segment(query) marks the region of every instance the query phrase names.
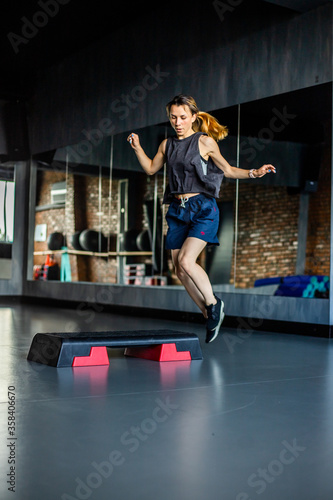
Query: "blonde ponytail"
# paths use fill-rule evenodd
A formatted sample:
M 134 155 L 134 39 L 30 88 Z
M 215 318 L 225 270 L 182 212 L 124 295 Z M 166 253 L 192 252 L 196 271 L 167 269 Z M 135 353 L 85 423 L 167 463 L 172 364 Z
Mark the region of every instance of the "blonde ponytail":
M 225 138 L 228 134 L 228 129 L 226 126 L 222 125 L 210 114 L 205 112 L 199 111 L 197 114 L 197 119 L 194 123 L 193 128 L 196 131 L 200 131 L 205 133 L 211 137 L 216 141 L 219 141 Z
M 166 106 L 166 110 L 169 117 L 170 117 L 170 111 L 172 105 L 181 106 L 188 106 L 193 116 L 195 114 L 198 116 L 193 125 L 193 130 L 196 132 L 200 131 L 205 133 L 216 141 L 224 139 L 228 134 L 228 128 L 222 125 L 211 115 L 205 112 L 200 111 L 193 97 L 182 94 L 174 97 Z

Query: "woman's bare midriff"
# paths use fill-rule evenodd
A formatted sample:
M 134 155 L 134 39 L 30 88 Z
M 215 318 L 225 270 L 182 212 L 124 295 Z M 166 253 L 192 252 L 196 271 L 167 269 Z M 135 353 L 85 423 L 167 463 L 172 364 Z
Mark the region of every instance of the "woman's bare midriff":
M 173 195 L 178 199 L 187 198 L 191 198 L 191 197 L 199 195 L 201 193 L 186 193 L 178 194 L 179 193 Z

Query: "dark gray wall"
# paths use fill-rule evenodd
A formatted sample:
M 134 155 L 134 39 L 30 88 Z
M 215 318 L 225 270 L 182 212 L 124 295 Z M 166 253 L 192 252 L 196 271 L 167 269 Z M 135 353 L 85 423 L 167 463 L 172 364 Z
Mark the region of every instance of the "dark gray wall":
M 27 274 L 27 249 L 29 237 L 28 231 L 29 225 L 29 195 L 30 173 L 30 165 L 26 162 L 17 162 L 15 169 L 15 202 L 14 225 L 14 241 L 12 247 L 12 276 L 10 280 L 6 280 L 0 279 L 0 295 L 12 295 L 19 296 L 23 295 L 24 288 Z
M 29 120 L 32 152 L 36 153 L 84 141 L 89 133 L 108 135 L 163 122 L 166 118 L 164 106 L 176 93 L 183 92 L 193 95 L 203 111 L 217 109 L 332 81 L 332 4 L 330 3 L 310 12 L 300 14 L 266 2 L 248 0 L 226 12 L 216 9 L 217 2 L 191 2 L 189 12 L 182 11 L 190 2 L 180 3 L 179 12 L 168 11 L 168 4 L 163 4 L 160 16 L 147 17 L 146 23 L 138 25 L 134 21 L 128 28 L 67 59 L 57 66 L 39 75 L 35 95 L 29 105 Z

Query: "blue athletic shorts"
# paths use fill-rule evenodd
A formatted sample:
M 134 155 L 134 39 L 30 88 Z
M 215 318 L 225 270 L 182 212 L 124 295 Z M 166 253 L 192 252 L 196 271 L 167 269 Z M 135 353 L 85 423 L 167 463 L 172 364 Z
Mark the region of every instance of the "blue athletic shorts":
M 182 207 L 182 201 L 175 198 L 171 202 L 166 215 L 166 219 L 168 226 L 168 231 L 166 237 L 166 249 L 180 249 L 187 237 L 194 237 L 205 241 L 210 245 L 219 245 L 217 235 L 219 224 L 219 210 L 215 198 L 210 198 L 203 194 L 199 194 L 188 199 Z

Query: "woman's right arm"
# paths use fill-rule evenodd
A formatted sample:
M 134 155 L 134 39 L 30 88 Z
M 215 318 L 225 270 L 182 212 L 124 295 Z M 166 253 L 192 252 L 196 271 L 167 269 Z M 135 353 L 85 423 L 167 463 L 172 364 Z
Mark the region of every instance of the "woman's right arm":
M 141 166 L 148 176 L 154 174 L 163 167 L 165 160 L 165 151 L 166 139 L 161 143 L 155 156 L 152 161 L 146 154 L 140 144 L 139 138 L 137 134 L 132 133 L 128 136 L 127 141 L 130 142 L 131 146 L 135 153 Z

